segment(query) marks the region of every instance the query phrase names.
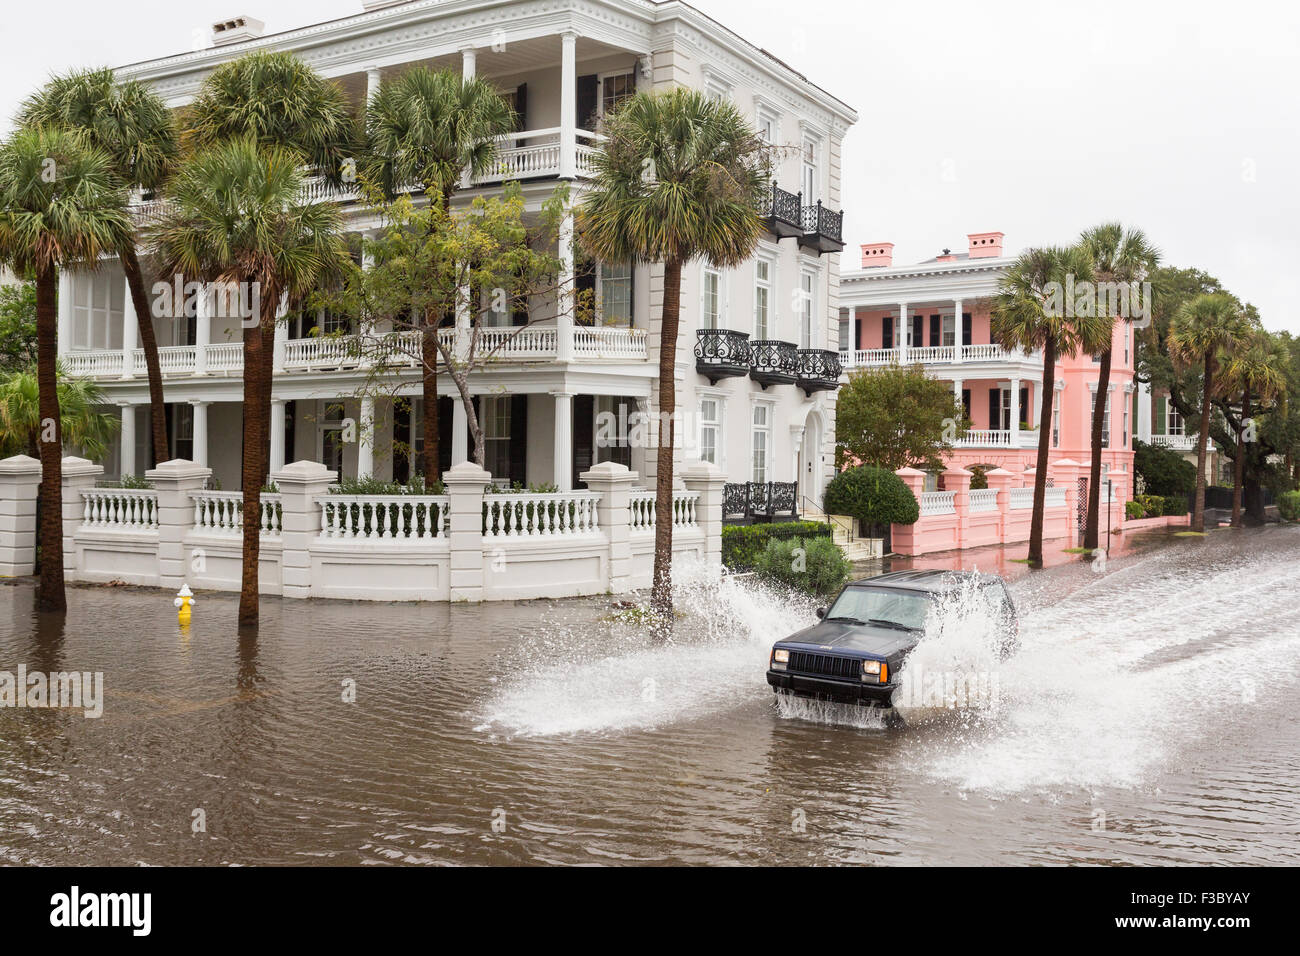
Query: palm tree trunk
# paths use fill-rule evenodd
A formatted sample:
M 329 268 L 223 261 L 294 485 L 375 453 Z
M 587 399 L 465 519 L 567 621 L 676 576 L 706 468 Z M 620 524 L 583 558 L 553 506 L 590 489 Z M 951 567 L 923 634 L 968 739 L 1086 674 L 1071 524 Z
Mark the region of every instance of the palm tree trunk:
M 655 546 L 652 579 L 651 609 L 657 615 L 668 620 L 672 613 L 671 573 L 672 555 L 672 510 L 675 396 L 674 374 L 680 313 L 681 259 L 672 259 L 665 263 L 659 354 L 659 421 L 656 478 L 656 509 Z
M 260 450 L 260 474 L 259 488 L 269 480 L 271 429 L 270 425 L 273 388 L 275 319 L 273 315 L 270 323 L 262 322 L 260 328 L 261 357 L 259 402 L 258 413 L 260 420 L 261 439 Z M 278 308 L 274 310 L 278 314 Z
M 152 321 L 151 309 L 145 289 L 142 271 L 134 245 L 128 243 L 121 251 L 121 259 L 137 320 L 139 341 L 145 357 L 150 399 L 150 423 L 153 448 L 152 463 L 155 467 L 160 463 L 171 459 L 166 427 L 164 396 L 158 347 Z M 200 349 L 206 343 L 195 343 Z
M 1205 474 L 1211 412 L 1212 381 L 1214 364 L 1213 354 L 1207 353 L 1205 357 L 1200 432 L 1198 439 L 1197 474 L 1190 530 L 1197 532 L 1204 532 L 1205 523 L 1204 518 L 1206 478 Z
M 440 425 L 437 389 L 437 365 L 439 356 L 436 342 L 437 328 L 431 324 L 431 316 L 426 313 L 421 331 L 422 381 L 422 390 L 424 413 L 422 426 L 424 439 L 422 453 L 422 467 L 426 483 L 441 480 L 438 472 L 440 455 L 439 442 Z
M 1250 390 L 1247 386 L 1243 391 L 1243 397 L 1241 415 L 1241 427 L 1237 429 L 1236 455 L 1234 463 L 1234 482 L 1231 526 L 1238 529 L 1243 525 L 1242 504 L 1245 446 L 1244 436 L 1246 423 L 1249 417 L 1250 395 Z
M 1108 394 L 1108 386 L 1112 363 L 1112 349 L 1108 347 L 1101 353 L 1091 433 L 1090 475 L 1083 547 L 1094 551 L 1098 546 L 1102 447 L 1104 418 Z
M 1045 497 L 1049 452 L 1052 405 L 1054 398 L 1054 387 L 1056 352 L 1056 342 L 1050 338 L 1044 347 L 1044 363 L 1042 393 L 1040 403 L 1039 434 L 1029 546 L 1027 558 L 1032 567 L 1041 567 L 1043 563 L 1043 544 Z
M 240 626 L 257 626 L 259 613 L 260 499 L 264 457 L 264 438 L 262 427 L 267 417 L 262 414 L 263 399 L 262 392 L 264 355 L 262 329 L 261 323 L 244 328 L 243 412 L 242 493 L 242 570 L 238 622 Z
M 66 611 L 63 560 L 62 483 L 62 449 L 61 418 L 57 388 L 57 271 L 50 266 L 36 273 L 36 294 L 37 363 L 40 452 L 42 475 L 40 486 L 40 573 L 36 604 L 38 611 Z

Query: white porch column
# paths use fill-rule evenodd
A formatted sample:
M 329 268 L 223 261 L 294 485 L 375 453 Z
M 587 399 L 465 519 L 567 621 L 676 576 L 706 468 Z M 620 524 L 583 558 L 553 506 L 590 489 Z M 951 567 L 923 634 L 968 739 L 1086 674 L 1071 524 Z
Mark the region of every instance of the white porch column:
M 555 417 L 553 454 L 554 458 L 554 482 L 560 491 L 572 491 L 572 404 L 573 394 L 566 392 L 553 392 Z
M 205 284 L 196 301 L 195 370 L 195 375 L 203 375 L 207 374 L 206 350 L 211 337 L 210 328 L 210 320 L 212 308 L 212 290 L 210 285 Z
M 136 445 L 136 410 L 134 405 L 124 403 L 120 406 L 121 412 L 119 475 L 136 475 L 135 449 Z
M 357 432 L 358 442 L 357 473 L 358 478 L 372 477 L 374 469 L 374 445 L 375 439 L 374 416 L 374 398 L 367 394 L 360 399 L 360 419 Z M 281 403 L 280 425 L 281 429 L 281 460 L 283 460 L 283 403 Z
M 1153 411 L 1150 382 L 1138 382 L 1138 406 L 1137 437 L 1148 444 L 1151 440 Z
M 283 294 L 277 308 L 273 342 L 273 374 L 283 373 L 285 367 L 286 347 L 288 336 L 288 325 L 285 320 L 288 310 L 288 296 Z
M 452 443 L 451 462 L 453 466 L 468 461 L 468 429 L 467 418 L 463 402 L 459 394 L 453 395 L 452 418 Z
M 959 378 L 953 380 L 954 399 L 960 405 L 962 401 L 962 394 L 964 385 L 964 381 Z
M 954 299 L 954 326 L 955 362 L 963 362 L 963 300 L 959 298 Z
M 58 282 L 57 303 L 57 354 L 61 356 L 66 354 L 72 350 L 72 336 L 73 332 L 72 311 L 72 294 L 73 276 L 71 270 L 65 268 L 60 270 Z
M 122 331 L 123 353 L 123 379 L 131 379 L 134 375 L 134 352 L 137 348 L 138 328 L 136 313 L 129 283 L 124 277 L 124 305 Z
M 367 78 L 366 101 L 368 106 L 378 93 L 382 80 L 382 76 L 380 68 L 376 65 L 372 65 L 366 69 Z
M 462 59 L 462 76 L 463 80 L 470 80 L 476 77 L 476 50 L 472 47 L 465 47 L 461 49 Z
M 270 435 L 270 472 L 278 471 L 284 468 L 286 463 L 286 400 L 273 398 L 271 404 Z M 196 424 L 195 433 L 197 446 L 197 416 L 198 410 L 196 406 Z M 363 417 L 364 413 L 364 399 L 363 401 Z
M 1019 393 L 1020 389 L 1020 378 L 1012 378 L 1010 385 L 1010 443 L 1013 448 L 1018 447 L 1019 435 L 1020 411 Z
M 559 174 L 561 178 L 572 179 L 576 171 L 576 37 L 574 32 L 566 32 L 561 35 L 562 43 L 560 126 L 560 167 Z
M 899 325 L 896 346 L 900 351 L 900 364 L 906 364 L 908 355 L 908 338 L 910 334 L 910 320 L 908 314 L 908 302 L 899 302 Z
M 193 458 L 195 464 L 206 467 L 209 463 L 208 448 L 208 401 L 192 401 L 193 413 L 193 428 L 192 432 Z M 275 441 L 276 405 L 272 403 L 272 468 L 275 469 Z M 283 420 L 281 419 L 280 442 L 283 450 Z M 284 404 L 280 402 L 282 411 Z
M 557 256 L 561 263 L 558 279 L 559 287 L 558 293 L 559 299 L 557 314 L 557 361 L 564 363 L 571 361 L 573 356 L 574 320 L 574 280 L 573 245 L 574 223 L 572 212 L 567 211 L 561 223 L 557 241 Z

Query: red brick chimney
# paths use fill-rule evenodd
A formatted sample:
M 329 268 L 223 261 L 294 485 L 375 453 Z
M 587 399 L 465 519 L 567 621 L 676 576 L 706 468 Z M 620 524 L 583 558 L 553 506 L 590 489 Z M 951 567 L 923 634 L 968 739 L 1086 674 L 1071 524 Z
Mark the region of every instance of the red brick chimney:
M 894 244 L 886 242 L 882 243 L 866 244 L 861 245 L 861 268 L 891 267 Z
M 969 246 L 969 257 L 973 259 L 977 258 L 998 257 L 1003 255 L 1002 251 L 1004 234 L 1000 232 L 985 232 L 968 234 Z

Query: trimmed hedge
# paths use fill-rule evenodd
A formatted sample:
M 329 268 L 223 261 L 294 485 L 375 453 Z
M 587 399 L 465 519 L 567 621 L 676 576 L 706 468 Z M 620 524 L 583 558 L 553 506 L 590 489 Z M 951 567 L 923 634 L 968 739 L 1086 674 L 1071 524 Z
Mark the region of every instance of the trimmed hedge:
M 831 538 L 832 530 L 829 524 L 810 521 L 791 522 L 744 525 L 724 525 L 721 534 L 721 556 L 724 566 L 733 571 L 747 571 L 753 568 L 758 557 L 764 550 L 770 540 L 782 540 L 792 538 Z
M 1126 520 L 1133 520 L 1140 519 L 1146 516 L 1142 503 L 1137 500 L 1130 500 L 1125 503 L 1125 514 Z
M 1280 517 L 1288 521 L 1300 520 L 1300 491 L 1287 491 L 1278 496 L 1277 503 Z
M 875 526 L 895 524 L 912 525 L 919 519 L 919 503 L 908 487 L 898 475 L 884 468 L 869 465 L 852 468 L 837 474 L 826 488 L 823 498 L 823 509 L 827 514 L 852 516 L 867 526 Z
M 828 596 L 838 591 L 849 578 L 850 564 L 839 547 L 831 538 L 819 537 L 806 539 L 805 538 L 769 539 L 764 550 L 758 554 L 755 563 L 755 570 L 760 580 L 800 591 L 816 597 Z
M 1188 504 L 1188 498 L 1184 495 L 1172 495 L 1163 497 L 1163 505 L 1162 514 L 1170 516 L 1182 516 L 1188 514 L 1189 509 Z

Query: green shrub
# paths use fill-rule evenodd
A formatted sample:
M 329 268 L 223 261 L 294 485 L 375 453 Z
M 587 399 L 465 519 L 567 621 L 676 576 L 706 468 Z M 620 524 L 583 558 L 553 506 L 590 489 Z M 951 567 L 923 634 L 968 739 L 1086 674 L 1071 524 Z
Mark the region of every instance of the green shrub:
M 783 540 L 769 539 L 764 549 L 756 558 L 755 571 L 759 579 L 767 583 L 787 587 L 817 597 L 823 597 L 834 593 L 840 589 L 848 578 L 851 566 L 836 543 L 827 537 L 809 538 L 790 538 Z
M 1145 512 L 1142 503 L 1137 500 L 1130 500 L 1125 503 L 1125 514 L 1127 520 L 1134 520 L 1144 518 Z
M 1163 505 L 1162 514 L 1170 516 L 1182 516 L 1188 514 L 1188 500 L 1186 495 L 1168 495 L 1163 498 Z
M 899 476 L 886 469 L 870 465 L 851 468 L 836 475 L 826 488 L 823 499 L 823 508 L 826 513 L 850 516 L 869 526 L 896 524 L 909 525 L 919 520 L 919 505 L 917 499 Z
M 1277 503 L 1280 517 L 1288 521 L 1300 520 L 1300 491 L 1287 491 L 1278 496 Z
M 1196 471 L 1195 466 L 1181 457 L 1177 452 L 1135 440 L 1134 445 L 1135 454 L 1134 467 L 1136 474 L 1143 480 L 1145 493 L 1165 497 L 1188 494 L 1194 490 Z
M 1160 496 L 1152 494 L 1145 494 L 1136 496 L 1136 501 L 1141 503 L 1145 517 L 1158 517 L 1163 515 L 1164 498 Z
M 440 495 L 446 493 L 441 480 L 426 484 L 423 476 L 416 475 L 406 484 L 382 480 L 374 477 L 358 478 L 344 478 L 330 488 L 329 494 L 356 495 Z
M 734 572 L 752 570 L 758 556 L 765 548 L 769 540 L 779 540 L 795 537 L 811 538 L 816 537 L 831 537 L 832 531 L 828 524 L 809 521 L 792 522 L 745 525 L 727 525 L 722 527 L 721 542 L 721 556 L 723 564 Z
M 982 490 L 988 488 L 987 477 L 987 472 L 995 467 L 994 465 L 972 465 L 967 470 L 971 472 L 972 476 L 970 486 L 970 490 Z

